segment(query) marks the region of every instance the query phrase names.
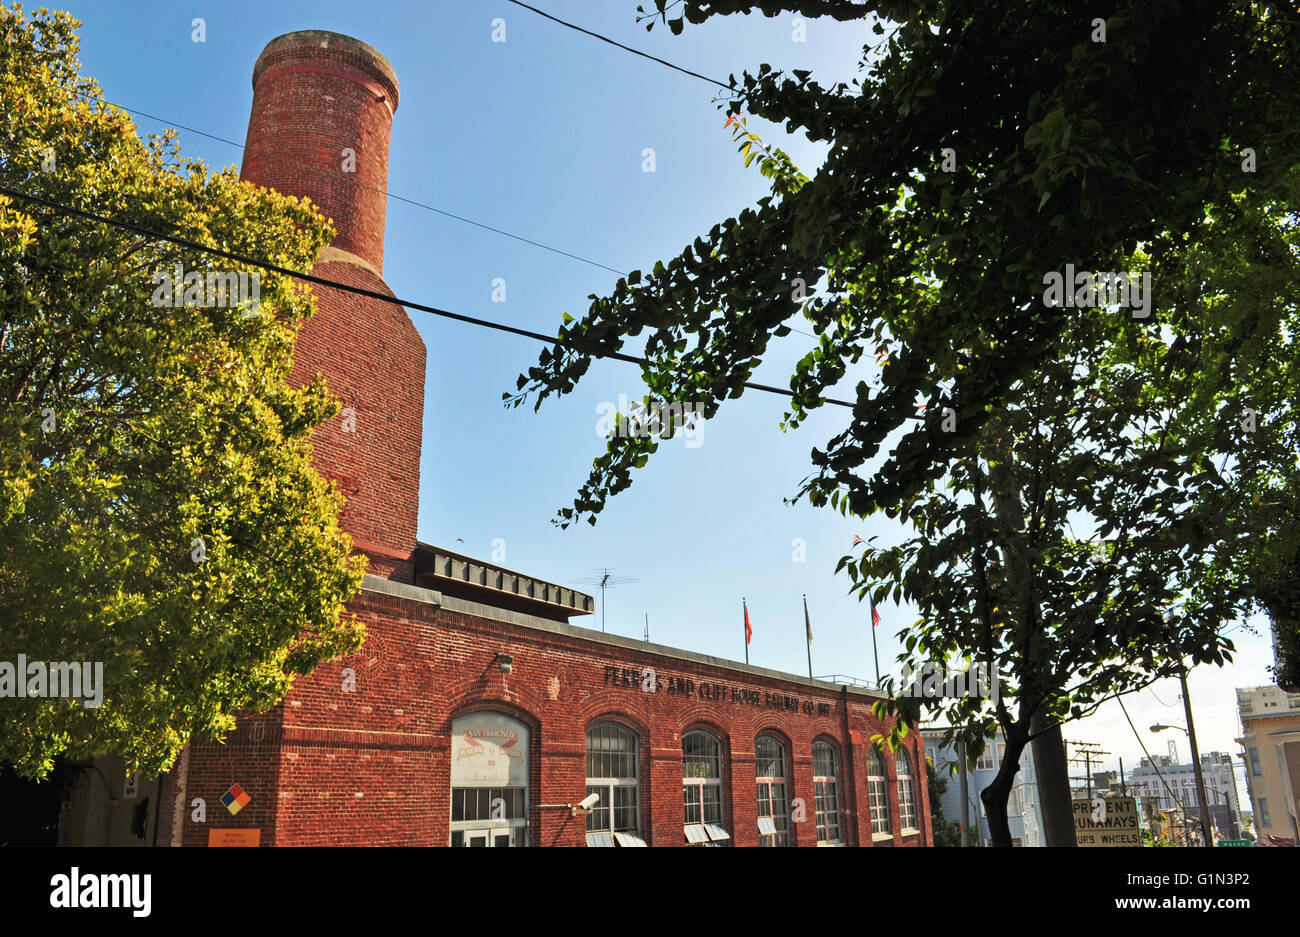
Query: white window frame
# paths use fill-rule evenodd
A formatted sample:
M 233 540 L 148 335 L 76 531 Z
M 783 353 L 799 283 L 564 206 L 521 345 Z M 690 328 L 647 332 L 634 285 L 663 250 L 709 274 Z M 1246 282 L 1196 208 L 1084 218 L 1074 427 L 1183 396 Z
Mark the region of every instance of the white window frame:
M 716 763 L 719 776 L 723 771 L 723 755 L 721 739 L 704 730 L 692 730 L 682 735 L 683 761 L 683 802 L 684 834 L 687 845 L 708 845 L 729 840 L 726 825 L 725 801 L 722 795 L 722 777 L 686 777 L 684 773 L 687 739 L 696 736 L 704 737 L 712 743 L 716 751 Z M 686 816 L 686 791 L 695 790 L 700 812 L 700 821 L 692 823 Z M 706 812 L 705 788 L 717 790 L 718 821 L 711 821 Z
M 919 832 L 919 827 L 915 824 L 919 823 L 918 806 L 916 798 L 916 790 L 911 755 L 905 748 L 900 748 L 896 762 L 896 774 L 898 783 L 900 826 L 902 834 L 907 835 Z M 906 773 L 902 770 L 904 765 L 908 768 Z M 908 823 L 910 818 L 912 825 Z
M 756 739 L 756 768 L 759 760 L 758 749 L 760 741 L 769 742 L 776 746 L 780 761 L 782 774 L 778 776 L 755 776 L 758 798 L 758 816 L 760 828 L 760 846 L 774 847 L 790 845 L 789 814 L 789 789 L 786 776 L 790 768 L 789 757 L 785 744 L 775 735 L 763 734 Z M 772 827 L 771 832 L 765 832 L 762 819 L 770 819 Z
M 829 845 L 842 844 L 842 827 L 838 797 L 838 781 L 839 757 L 835 746 L 824 740 L 814 740 L 813 746 L 815 823 L 818 843 Z M 832 774 L 816 774 L 817 762 L 817 753 L 820 745 L 829 753 L 831 764 Z M 825 830 L 828 834 L 833 827 L 834 835 L 823 835 Z
M 892 819 L 889 805 L 888 782 L 884 760 L 878 749 L 871 748 L 868 757 L 868 773 L 869 801 L 873 839 L 893 838 Z
M 486 836 L 486 845 L 491 845 L 498 836 L 507 835 L 512 846 L 527 846 L 529 842 L 531 801 L 530 784 L 504 785 L 498 783 L 469 781 L 458 784 L 453 767 L 449 793 L 449 816 L 455 817 L 455 796 L 463 790 L 467 798 L 469 793 L 483 790 L 514 791 L 521 792 L 520 815 L 509 819 L 449 820 L 449 842 L 459 833 L 463 846 L 471 846 L 471 840 Z M 453 721 L 452 738 L 454 746 L 456 726 L 477 717 L 493 717 L 504 721 L 507 725 L 518 728 L 524 741 L 525 760 L 532 738 L 531 731 L 525 723 L 510 714 L 495 710 L 481 710 L 462 715 Z
M 621 723 L 613 720 L 603 720 L 589 726 L 586 733 L 586 769 L 590 771 L 592 750 L 591 745 L 592 733 L 602 729 L 612 728 L 629 736 L 632 742 L 633 777 L 618 777 L 588 776 L 586 780 L 587 794 L 596 793 L 600 795 L 602 805 L 608 808 L 608 825 L 599 829 L 586 829 L 587 845 L 645 845 L 641 835 L 641 798 L 639 788 L 639 774 L 641 769 L 640 736 L 636 731 Z M 617 829 L 615 789 L 632 789 L 635 802 L 634 811 L 635 824 L 631 830 Z M 594 811 L 588 814 L 588 824 L 595 815 Z

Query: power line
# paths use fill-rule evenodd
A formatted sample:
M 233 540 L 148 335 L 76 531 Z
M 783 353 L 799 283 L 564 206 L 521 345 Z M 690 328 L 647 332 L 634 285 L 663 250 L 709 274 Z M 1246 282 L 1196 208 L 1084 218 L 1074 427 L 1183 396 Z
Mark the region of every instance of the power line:
M 495 227 L 386 190 L 381 189 L 301 161 L 287 160 L 295 165 L 300 166 L 318 174 L 328 175 L 334 183 L 340 179 L 355 186 L 381 194 L 388 198 L 403 202 L 511 239 L 626 277 L 629 273 L 579 255 Z M 244 145 L 212 133 L 178 123 L 162 117 L 101 98 L 92 98 L 139 116 L 173 127 L 193 133 L 242 149 L 247 149 Z M 787 325 L 790 331 L 815 339 L 816 335 Z M 82 93 L 82 97 L 90 97 L 88 93 Z
M 357 187 L 381 194 L 387 197 L 542 249 L 626 277 L 626 272 L 587 258 L 436 207 L 429 204 L 382 189 L 308 163 L 290 159 L 285 161 L 320 174 L 326 174 L 334 181 L 341 180 Z M 96 98 L 87 92 L 78 95 L 92 100 L 100 100 L 123 111 L 214 140 L 244 150 L 245 145 L 213 133 L 184 125 L 166 118 L 102 98 Z
M 519 0 L 506 0 L 554 22 L 644 58 L 651 60 L 682 73 L 732 91 L 737 90 L 733 83 L 719 81 L 694 71 L 682 67 L 661 58 L 631 47 L 598 33 L 559 18 Z
M 1168 704 L 1164 703 L 1154 691 L 1153 689 L 1148 688 L 1148 691 L 1153 698 L 1159 703 L 1163 706 L 1167 707 L 1172 707 L 1178 705 L 1177 703 L 1170 703 Z
M 557 337 L 454 312 L 286 268 L 240 254 L 204 245 L 192 240 L 69 206 L 0 185 L 0 194 L 42 205 L 58 212 L 77 216 L 132 232 L 143 236 L 161 239 L 177 245 L 318 285 L 337 289 L 398 306 L 411 308 L 449 319 L 539 340 L 550 345 L 564 346 Z M 614 359 L 643 366 L 651 365 L 646 359 L 617 352 L 594 352 L 595 357 Z M 752 382 L 744 382 L 743 387 L 793 398 L 793 391 Z M 855 405 L 851 402 L 823 397 L 823 402 L 850 408 Z
M 734 92 L 738 90 L 732 82 L 722 82 L 629 46 L 598 33 L 562 19 L 519 0 L 506 0 L 556 23 L 636 55 L 650 60 L 682 73 Z M 818 336 L 787 326 L 793 332 L 813 338 Z
M 342 180 L 355 186 L 384 195 L 384 196 L 541 249 L 626 277 L 629 273 L 588 258 L 436 207 L 429 204 L 360 182 L 297 160 L 286 160 L 318 174 L 327 174 L 333 183 Z M 126 112 L 195 134 L 244 150 L 245 144 L 153 114 L 115 102 L 87 92 L 73 92 L 74 96 L 105 103 Z M 600 35 L 559 19 L 521 2 L 520 5 L 558 23 L 580 31 L 693 76 L 715 84 L 721 83 L 626 46 Z M 790 331 L 815 339 L 816 335 L 787 325 Z
M 1147 759 L 1147 763 L 1151 766 L 1178 809 L 1183 812 L 1185 823 L 1186 809 L 1168 782 L 1161 773 L 1155 759 L 1150 754 L 1135 727 L 1120 696 L 1115 696 L 1132 731 Z

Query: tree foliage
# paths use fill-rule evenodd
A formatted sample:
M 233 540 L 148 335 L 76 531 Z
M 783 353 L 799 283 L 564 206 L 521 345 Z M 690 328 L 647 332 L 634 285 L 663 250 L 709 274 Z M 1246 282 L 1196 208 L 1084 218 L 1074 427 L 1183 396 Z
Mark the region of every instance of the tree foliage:
M 836 388 L 855 382 L 845 429 L 811 453 L 813 470 L 796 495 L 860 518 L 880 513 L 910 521 L 917 535 L 901 546 L 841 562 L 860 592 L 912 600 L 923 616 L 905 637 L 907 661 L 978 660 L 1000 668 L 1002 700 L 957 702 L 948 718 L 970 736 L 972 758 L 997 723 L 1007 735 L 1008 757 L 986 798 L 997 841 L 1006 841 L 1005 804 L 1032 721 L 1077 718 L 1104 700 L 1192 662 L 1222 664 L 1232 649 L 1221 628 L 1249 600 L 1293 611 L 1295 430 L 1292 425 L 1295 252 L 1288 227 L 1300 154 L 1300 21 L 1290 3 L 1123 0 L 1085 11 L 1069 2 L 713 0 L 658 1 L 646 18 L 673 28 L 740 11 L 874 20 L 879 45 L 864 49 L 862 78 L 825 88 L 804 71 L 744 73 L 727 109 L 768 119 L 830 147 L 823 165 L 808 179 L 779 157 L 763 163 L 773 192 L 646 273 L 635 271 L 560 330 L 558 340 L 519 381 L 512 405 L 571 392 L 590 364 L 645 331 L 643 379 L 655 399 L 704 401 L 706 419 L 736 396 L 792 316 L 802 313 L 819 336 L 793 373 L 787 426 L 796 426 Z M 1155 294 L 1146 318 L 1121 310 L 1044 304 L 1045 276 L 1068 265 L 1079 271 L 1149 271 Z M 560 525 L 595 517 L 658 448 L 654 437 L 612 436 Z M 1263 429 L 1247 433 L 1239 422 L 1244 397 L 1257 401 Z M 902 731 L 917 712 L 901 703 Z
M 1071 3 L 684 2 L 677 23 L 754 10 L 894 21 L 861 80 L 824 88 L 802 70 L 789 76 L 765 66 L 742 76 L 729 111 L 757 115 L 829 145 L 828 158 L 806 185 L 791 172 L 776 173 L 772 195 L 700 236 L 676 257 L 619 281 L 609 297 L 594 297 L 587 315 L 562 325 L 557 341 L 519 381 L 513 404 L 571 392 L 594 358 L 621 351 L 627 339 L 647 331 L 643 379 L 656 399 L 706 401 L 705 418 L 714 416 L 725 400 L 738 397 L 773 338 L 788 335 L 787 319 L 801 312 L 821 336 L 791 376 L 793 427 L 873 351 L 889 355 L 875 387 L 861 380 L 847 428 L 811 456 L 818 471 L 799 492 L 819 504 L 838 494 L 858 516 L 896 504 L 942 472 L 956 446 L 979 431 L 993 402 L 1051 350 L 1068 317 L 1042 309 L 1042 274 L 1071 262 L 1081 269 L 1109 270 L 1162 231 L 1186 230 L 1201 219 L 1204 205 L 1225 204 L 1242 185 L 1239 149 L 1251 146 L 1266 154 L 1249 184 L 1274 193 L 1296 147 L 1295 21 L 1270 4 L 1199 2 L 1110 3 L 1106 42 L 1092 42 L 1092 20 Z M 594 516 L 658 447 L 654 438 L 612 437 L 562 524 Z M 945 383 L 962 428 L 956 435 L 914 418 L 917 401 L 935 401 Z M 871 475 L 859 471 L 900 428 L 907 432 Z M 941 171 L 945 148 L 956 156 L 956 171 Z M 824 282 L 823 294 L 797 298 Z
M 191 737 L 214 738 L 233 728 L 236 711 L 265 709 L 282 699 L 293 676 L 361 645 L 362 627 L 344 612 L 344 602 L 358 591 L 362 571 L 337 523 L 341 496 L 311 467 L 310 433 L 338 410 L 321 380 L 297 390 L 288 386 L 294 337 L 313 307 L 311 296 L 284 277 L 262 274 L 259 310 L 198 304 L 159 308 L 157 271 L 225 272 L 211 256 L 13 199 L 0 199 L 0 661 L 89 661 L 103 664 L 103 703 L 95 709 L 69 699 L 0 699 L 0 756 L 32 778 L 46 774 L 56 757 L 87 758 L 111 752 L 153 775 L 165 769 Z M 75 19 L 1 6 L 0 177 L 8 188 L 297 269 L 308 269 L 333 232 L 310 204 L 264 191 L 179 156 L 171 133 L 143 144 L 125 114 L 104 103 L 96 83 L 79 75 Z
M 960 727 L 975 755 L 982 736 L 1005 732 L 1005 753 L 998 776 L 983 793 L 995 842 L 1005 838 L 1005 804 L 1023 747 L 1038 733 L 1030 723 L 1041 714 L 1047 729 L 1091 712 L 1101 701 L 1179 672 L 1184 662 L 1222 665 L 1233 650 L 1222 625 L 1245 609 L 1252 593 L 1238 572 L 1241 558 L 1261 536 L 1280 533 L 1242 489 L 1248 477 L 1295 472 L 1294 417 L 1257 395 L 1258 418 L 1243 419 L 1241 396 L 1270 370 L 1296 373 L 1300 308 L 1294 295 L 1299 253 L 1294 222 L 1277 211 L 1249 211 L 1243 199 L 1230 218 L 1207 219 L 1188 251 L 1189 238 L 1157 238 L 1148 255 L 1129 259 L 1128 269 L 1147 267 L 1162 291 L 1146 319 L 1125 308 L 1093 309 L 1071 318 L 1050 359 L 1042 359 L 1030 377 L 1013 384 L 977 437 L 959 447 L 945 477 L 899 506 L 916 533 L 902 544 L 842 560 L 859 591 L 907 598 L 922 614 L 900 657 L 911 670 L 928 661 L 976 660 L 999 674 L 1000 699 L 973 696 L 942 702 L 946 723 Z M 903 724 L 917 720 L 919 705 L 902 705 Z

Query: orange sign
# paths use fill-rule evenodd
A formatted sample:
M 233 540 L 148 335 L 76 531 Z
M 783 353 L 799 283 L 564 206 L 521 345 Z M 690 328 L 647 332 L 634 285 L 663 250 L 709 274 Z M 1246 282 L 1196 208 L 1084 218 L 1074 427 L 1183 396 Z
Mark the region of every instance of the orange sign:
M 228 829 L 209 829 L 208 847 L 258 847 L 260 843 L 260 829 Z

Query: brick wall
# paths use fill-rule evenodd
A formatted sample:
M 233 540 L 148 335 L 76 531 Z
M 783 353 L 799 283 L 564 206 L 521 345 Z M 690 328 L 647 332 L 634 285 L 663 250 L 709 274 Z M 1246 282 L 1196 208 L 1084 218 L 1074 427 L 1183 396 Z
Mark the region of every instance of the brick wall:
M 258 751 L 243 725 L 229 746 L 195 746 L 188 796 L 216 797 L 237 780 L 255 799 L 237 818 L 209 811 L 209 826 L 262 827 L 264 840 L 282 845 L 447 845 L 450 819 L 450 744 L 453 719 L 464 713 L 488 708 L 517 718 L 530 727 L 530 841 L 535 845 L 584 846 L 585 823 L 565 810 L 539 810 L 537 805 L 575 803 L 585 796 L 586 728 L 605 719 L 622 722 L 640 737 L 642 832 L 650 846 L 683 844 L 681 736 L 692 729 L 705 729 L 722 740 L 725 824 L 736 846 L 758 845 L 754 745 L 760 732 L 782 739 L 791 767 L 787 801 L 804 800 L 808 818 L 790 825 L 791 846 L 816 846 L 811 747 L 815 738 L 830 741 L 838 752 L 842 841 L 870 846 L 865 743 L 885 728 L 870 712 L 871 698 L 599 642 L 592 639 L 468 615 L 409 600 L 366 592 L 352 607 L 367 623 L 371 637 L 359 653 L 324 665 L 295 685 L 282 710 L 282 725 L 270 727 Z M 929 844 L 928 807 L 922 775 L 914 779 L 922 831 L 905 839 L 900 832 L 893 757 L 886 753 L 895 846 Z M 801 707 L 794 712 L 732 701 L 731 687 L 797 698 Z M 643 693 L 638 682 L 643 668 L 655 668 L 661 691 Z M 664 688 L 669 678 L 694 680 L 693 693 L 673 693 Z M 506 676 L 493 662 L 498 651 L 513 656 L 513 672 Z M 186 844 L 206 843 L 206 832 L 190 822 Z M 722 700 L 701 696 L 704 685 L 727 687 Z M 918 737 L 908 739 L 916 766 L 924 763 Z M 802 703 L 824 704 L 826 712 L 805 714 Z M 355 673 L 355 690 L 345 690 L 345 668 Z M 622 686 L 625 667 L 639 685 Z M 609 667 L 619 668 L 612 686 Z
M 398 98 L 396 75 L 380 54 L 356 39 L 319 31 L 297 31 L 269 42 L 253 68 L 254 95 L 241 175 L 244 179 L 294 196 L 309 196 L 326 216 L 334 220 L 338 234 L 333 246 L 358 256 L 382 273 L 390 133 Z M 345 172 L 346 149 L 355 153 L 355 172 Z
M 316 275 L 392 296 L 382 279 L 390 130 L 398 96 L 396 75 L 380 54 L 355 39 L 318 31 L 289 33 L 270 42 L 253 68 L 254 95 L 241 178 L 294 196 L 308 196 L 336 224 L 337 236 L 313 270 Z M 339 485 L 348 500 L 342 524 L 371 560 L 371 573 L 410 582 L 415 544 L 426 352 L 422 341 L 402 307 L 324 287 L 314 287 L 318 310 L 298 334 L 292 380 L 299 387 L 321 372 L 344 409 L 334 420 L 315 431 L 316 468 Z M 345 171 L 344 149 L 355 152 L 355 172 Z

